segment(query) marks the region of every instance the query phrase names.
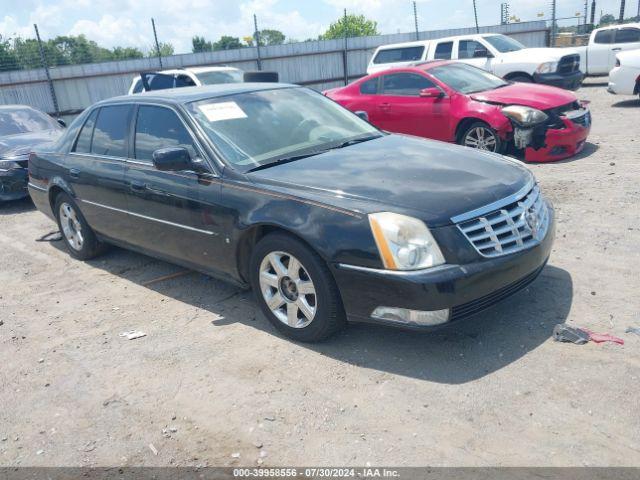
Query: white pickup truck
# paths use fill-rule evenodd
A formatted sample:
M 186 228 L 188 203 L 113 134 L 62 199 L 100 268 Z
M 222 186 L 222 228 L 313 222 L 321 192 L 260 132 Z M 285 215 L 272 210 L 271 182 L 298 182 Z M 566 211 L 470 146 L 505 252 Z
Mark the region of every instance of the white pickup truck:
M 628 23 L 595 29 L 590 35 L 588 46 L 575 48 L 580 54 L 581 60 L 580 69 L 587 75 L 595 76 L 602 75 L 607 75 L 615 65 L 616 61 L 616 54 L 622 51 L 640 49 L 640 23 Z
M 584 76 L 579 68 L 580 60 L 579 55 L 575 49 L 567 48 L 527 48 L 516 40 L 502 34 L 475 34 L 438 39 L 386 45 L 377 48 L 367 68 L 368 74 L 384 69 L 422 61 L 445 59 L 458 60 L 479 67 L 507 80 L 547 84 L 573 90 L 579 88 Z

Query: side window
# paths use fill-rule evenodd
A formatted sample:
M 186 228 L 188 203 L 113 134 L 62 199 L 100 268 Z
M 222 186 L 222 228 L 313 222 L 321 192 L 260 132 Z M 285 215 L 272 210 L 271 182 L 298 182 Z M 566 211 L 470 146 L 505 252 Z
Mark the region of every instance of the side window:
M 132 93 L 139 93 L 143 91 L 143 87 L 142 82 L 140 79 L 138 79 L 135 84 Z
M 634 28 L 621 28 L 616 31 L 615 38 L 615 43 L 633 43 L 640 42 L 640 29 Z
M 91 143 L 94 130 L 96 116 L 97 116 L 98 109 L 94 109 L 88 117 L 84 124 L 76 141 L 76 143 L 73 149 L 74 152 L 83 153 L 89 153 L 91 148 Z
M 127 157 L 126 144 L 126 140 L 130 116 L 132 109 L 131 105 L 104 106 L 99 111 L 95 126 L 91 148 L 91 153 L 117 157 Z
M 363 94 L 368 95 L 377 94 L 378 92 L 378 77 L 371 79 L 364 82 L 360 85 L 360 93 Z
M 481 58 L 485 58 L 488 56 L 488 52 L 485 46 L 478 42 L 473 40 L 460 40 L 458 46 L 458 59 Z
M 136 121 L 134 158 L 146 161 L 152 161 L 152 156 L 154 151 L 162 148 L 171 147 L 185 147 L 194 159 L 197 155 L 196 150 L 192 139 L 184 125 L 173 111 L 167 108 L 154 106 L 148 106 L 140 105 Z
M 613 36 L 614 30 L 612 29 L 608 29 L 610 30 L 604 30 L 597 32 L 594 39 L 594 43 L 603 44 L 608 44 L 613 43 Z
M 436 85 L 425 77 L 421 75 L 410 73 L 398 73 L 383 76 L 383 85 L 382 90 L 385 95 L 418 96 L 421 89 L 433 87 Z
M 399 62 L 408 62 L 421 60 L 424 50 L 424 46 L 418 46 L 414 47 L 406 47 L 389 49 L 379 50 L 373 61 L 374 64 L 379 64 Z
M 181 87 L 194 86 L 196 85 L 194 81 L 191 77 L 187 75 L 181 74 L 182 75 L 177 75 L 175 81 L 175 87 L 177 88 Z
M 437 44 L 436 49 L 434 55 L 434 59 L 451 59 L 451 57 L 453 46 L 453 42 L 443 42 Z

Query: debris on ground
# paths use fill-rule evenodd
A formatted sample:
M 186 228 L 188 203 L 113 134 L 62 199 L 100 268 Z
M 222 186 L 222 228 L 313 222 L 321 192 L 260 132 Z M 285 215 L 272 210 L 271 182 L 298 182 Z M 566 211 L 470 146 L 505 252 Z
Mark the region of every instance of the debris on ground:
M 553 337 L 555 341 L 573 343 L 579 345 L 588 343 L 589 339 L 589 334 L 585 331 L 581 329 L 569 326 L 565 324 L 556 324 L 553 330 Z
M 231 454 L 231 457 L 234 458 L 240 458 L 240 454 L 239 452 L 235 452 Z
M 580 345 L 584 344 L 590 341 L 597 343 L 610 342 L 622 345 L 624 345 L 624 340 L 620 338 L 607 333 L 598 333 L 585 328 L 572 327 L 565 324 L 558 324 L 554 327 L 553 336 L 555 341 L 568 342 Z
M 640 336 L 640 327 L 628 327 L 625 331 L 625 333 L 632 333 Z
M 158 451 L 155 446 L 151 443 L 148 446 L 150 450 L 151 450 L 153 454 L 157 456 L 158 455 Z
M 130 331 L 126 331 L 119 334 L 120 337 L 125 337 L 129 340 L 131 340 L 139 338 L 144 337 L 147 335 L 146 333 L 141 331 L 132 330 Z

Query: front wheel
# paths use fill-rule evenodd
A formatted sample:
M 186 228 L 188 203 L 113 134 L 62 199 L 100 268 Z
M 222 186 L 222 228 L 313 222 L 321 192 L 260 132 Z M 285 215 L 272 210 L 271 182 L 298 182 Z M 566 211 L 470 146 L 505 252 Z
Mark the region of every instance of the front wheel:
M 286 234 L 274 233 L 263 238 L 254 248 L 251 261 L 251 282 L 257 301 L 268 320 L 283 334 L 295 340 L 313 342 L 324 340 L 344 326 L 345 322 L 341 299 L 334 280 L 325 263 L 320 257 L 302 242 Z
M 459 144 L 469 147 L 493 152 L 497 153 L 501 153 L 503 147 L 503 143 L 494 129 L 484 122 L 474 122 L 460 135 Z
M 55 200 L 54 210 L 60 231 L 69 252 L 73 257 L 82 260 L 87 260 L 93 258 L 101 253 L 104 249 L 104 245 L 98 241 L 94 232 L 88 224 L 72 198 L 67 193 L 60 193 Z

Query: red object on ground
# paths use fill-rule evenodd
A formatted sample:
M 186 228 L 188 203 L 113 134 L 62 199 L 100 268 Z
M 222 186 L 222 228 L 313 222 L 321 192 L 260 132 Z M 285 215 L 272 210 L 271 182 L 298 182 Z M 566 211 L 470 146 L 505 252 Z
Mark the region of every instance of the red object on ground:
M 611 342 L 619 344 L 624 346 L 624 340 L 618 337 L 605 333 L 599 333 L 593 332 L 585 328 L 580 328 L 589 334 L 589 339 L 596 343 Z
M 455 143 L 459 142 L 463 133 L 475 122 L 483 122 L 494 130 L 502 142 L 510 142 L 514 136 L 512 122 L 500 111 L 506 105 L 521 105 L 549 112 L 553 109 L 574 110 L 578 104 L 577 96 L 569 91 L 545 85 L 525 83 L 514 83 L 485 91 L 466 93 L 456 90 L 430 73 L 433 68 L 456 64 L 450 61 L 435 61 L 407 67 L 390 68 L 364 77 L 344 87 L 327 90 L 324 94 L 353 112 L 365 111 L 371 123 L 384 130 Z M 568 158 L 582 150 L 590 130 L 590 113 L 587 113 L 586 122 L 575 122 L 565 117 L 558 117 L 558 121 L 547 130 L 543 147 L 536 150 L 530 147 L 525 149 L 525 160 L 535 162 L 546 162 Z

